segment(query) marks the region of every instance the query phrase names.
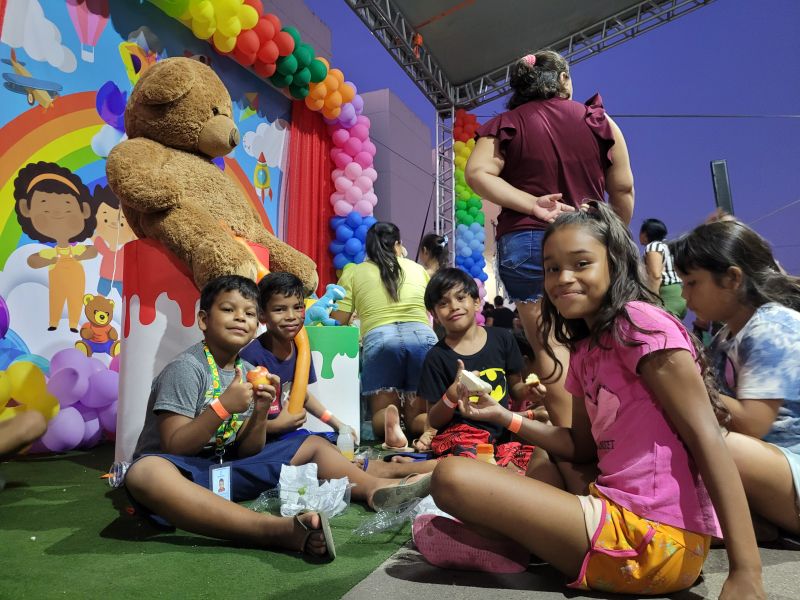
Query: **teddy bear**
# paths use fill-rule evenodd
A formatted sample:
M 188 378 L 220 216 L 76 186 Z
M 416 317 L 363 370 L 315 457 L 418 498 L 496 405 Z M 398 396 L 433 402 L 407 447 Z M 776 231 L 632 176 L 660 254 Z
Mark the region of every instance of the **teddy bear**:
M 75 343 L 75 348 L 82 351 L 86 356 L 90 356 L 94 353 L 106 353 L 113 357 L 118 355 L 120 351 L 120 345 L 118 332 L 111 323 L 114 307 L 114 300 L 98 295 L 86 294 L 83 300 L 85 317 L 89 321 L 81 327 L 80 332 L 81 340 Z
M 239 132 L 234 123 L 231 98 L 223 83 L 210 67 L 192 58 L 175 57 L 159 61 L 144 72 L 133 89 L 125 110 L 125 126 L 128 139 L 112 148 L 107 160 L 108 183 L 121 202 L 123 213 L 137 237 L 158 240 L 189 266 L 198 289 L 216 276 L 237 274 L 256 280 L 263 269 L 245 241 L 265 246 L 270 253 L 270 270 L 291 272 L 302 280 L 307 294 L 316 289 L 318 281 L 315 262 L 268 232 L 263 226 L 255 209 L 227 175 L 211 159 L 229 154 L 239 143 Z

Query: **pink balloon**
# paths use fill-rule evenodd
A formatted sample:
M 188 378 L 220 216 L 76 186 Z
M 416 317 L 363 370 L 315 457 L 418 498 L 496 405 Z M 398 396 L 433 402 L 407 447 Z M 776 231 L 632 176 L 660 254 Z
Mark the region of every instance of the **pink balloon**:
M 367 140 L 369 136 L 369 129 L 363 125 L 357 123 L 350 129 L 350 136 L 355 137 L 363 142 Z
M 84 431 L 82 439 L 78 446 L 86 448 L 94 447 L 99 443 L 103 436 L 102 429 L 98 417 L 90 420 L 86 420 L 84 423 Z
M 58 399 L 61 407 L 66 407 L 76 403 L 88 392 L 89 386 L 89 366 L 85 355 L 82 355 L 84 359 L 83 364 L 79 365 L 80 371 L 71 367 L 61 368 L 48 379 L 47 386 L 48 391 Z
M 338 216 L 347 216 L 353 210 L 353 206 L 345 200 L 341 200 L 336 203 L 333 207 L 334 213 Z
M 363 175 L 354 180 L 354 185 L 360 189 L 364 194 L 372 190 L 373 186 L 372 180 L 368 177 Z
M 486 321 L 485 317 L 482 312 L 476 311 L 475 316 L 475 321 L 478 326 L 484 326 Z
M 345 197 L 347 201 L 354 205 L 362 199 L 363 194 L 362 190 L 354 185 L 345 192 Z
M 337 202 L 345 200 L 344 199 L 344 194 L 341 192 L 333 192 L 330 197 L 330 201 L 332 206 L 336 204 Z
M 374 168 L 370 167 L 370 168 L 363 169 L 363 173 L 362 174 L 370 178 L 373 183 L 377 180 L 378 176 L 377 172 Z
M 362 175 L 362 168 L 359 164 L 355 162 L 351 162 L 344 170 L 344 174 L 350 179 L 354 181 L 360 176 Z
M 372 215 L 373 206 L 367 201 L 362 199 L 355 204 L 354 210 L 359 213 L 363 217 Z
M 80 400 L 84 405 L 90 408 L 101 408 L 110 405 L 118 396 L 119 377 L 117 373 L 107 370 L 95 372 L 89 379 L 89 392 Z
M 373 157 L 367 152 L 359 152 L 352 160 L 358 163 L 364 169 L 372 167 L 373 163 Z
M 337 168 L 332 171 L 331 175 L 331 179 L 335 182 L 337 178 L 343 176 L 345 173 L 345 171 Z
M 118 373 L 119 373 L 120 369 L 120 356 L 118 355 L 114 357 L 110 361 L 109 365 L 109 369 Z
M 353 182 L 346 177 L 343 176 L 336 179 L 334 183 L 336 190 L 343 193 L 345 192 L 353 186 Z
M 335 147 L 330 150 L 330 155 L 331 159 L 335 161 L 336 157 L 342 154 L 343 150 L 340 148 Z
M 335 165 L 339 168 L 343 169 L 354 160 L 352 157 L 346 153 L 340 150 L 340 151 L 336 156 L 332 157 Z
M 362 146 L 362 150 L 367 152 L 374 157 L 377 152 L 377 148 L 371 140 L 366 140 Z
M 365 115 L 359 115 L 357 118 L 357 124 L 362 125 L 364 125 L 368 130 L 371 126 L 371 122 L 369 118 Z
M 71 407 L 61 408 L 58 414 L 49 421 L 47 430 L 41 439 L 42 443 L 51 451 L 60 452 L 76 448 L 83 438 L 85 429 L 84 420 L 79 411 Z
M 332 140 L 335 146 L 342 148 L 350 137 L 350 133 L 345 129 L 339 129 L 334 131 L 332 135 Z
M 343 149 L 349 156 L 354 157 L 362 150 L 362 143 L 359 139 L 354 137 L 350 137 L 344 145 Z
M 373 207 L 377 204 L 378 200 L 377 196 L 374 192 L 370 191 L 371 192 L 368 192 L 363 195 L 363 199 L 369 202 Z
M 116 422 L 118 401 L 114 401 L 113 403 L 99 411 L 99 420 L 103 430 L 113 433 L 116 433 Z
M 53 374 L 64 368 L 74 368 L 80 371 L 80 367 L 85 364 L 88 359 L 83 352 L 74 348 L 71 348 L 62 350 L 54 354 L 50 362 L 50 373 Z

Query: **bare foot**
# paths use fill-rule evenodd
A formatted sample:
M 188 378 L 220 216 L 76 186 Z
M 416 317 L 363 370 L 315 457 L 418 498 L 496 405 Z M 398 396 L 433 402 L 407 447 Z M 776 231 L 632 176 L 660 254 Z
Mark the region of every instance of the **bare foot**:
M 413 446 L 417 452 L 426 452 L 431 450 L 431 441 L 435 436 L 437 432 L 436 430 L 431 428 L 427 428 L 419 439 L 413 441 Z
M 400 426 L 400 419 L 399 412 L 396 406 L 390 404 L 385 410 L 385 416 L 384 437 L 386 445 L 393 448 L 403 448 L 407 447 L 408 441 Z

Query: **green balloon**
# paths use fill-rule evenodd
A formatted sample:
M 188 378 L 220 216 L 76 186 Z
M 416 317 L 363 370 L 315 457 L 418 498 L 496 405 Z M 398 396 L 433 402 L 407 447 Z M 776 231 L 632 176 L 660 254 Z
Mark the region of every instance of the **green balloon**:
M 293 79 L 292 75 L 284 75 L 280 73 L 276 72 L 270 79 L 271 83 L 278 88 L 285 88 L 290 86 Z
M 293 53 L 298 62 L 301 67 L 308 67 L 311 62 L 314 58 L 314 50 L 308 43 L 300 43 L 295 48 Z
M 455 215 L 457 223 L 463 223 L 468 214 L 465 210 L 457 210 Z
M 475 222 L 479 223 L 483 227 L 485 223 L 485 217 L 484 213 L 480 212 L 476 217 Z
M 278 73 L 285 75 L 293 75 L 298 69 L 298 63 L 296 58 L 292 54 L 284 57 L 279 58 L 276 62 L 276 69 Z
M 308 68 L 302 68 L 294 74 L 293 85 L 298 86 L 302 86 L 308 88 L 310 81 L 310 72 Z
M 295 43 L 295 47 L 301 43 L 301 37 L 299 31 L 294 27 L 290 26 L 282 27 L 282 31 L 287 32 L 293 38 Z
M 328 70 L 323 62 L 315 58 L 311 62 L 308 67 L 311 74 L 311 82 L 318 83 L 324 80 L 328 74 Z
M 468 207 L 466 202 L 462 200 L 457 200 L 456 203 L 456 210 L 459 211 L 466 211 Z
M 469 215 L 473 216 L 471 217 L 476 217 L 479 212 L 479 209 L 473 206 L 469 207 L 467 211 Z
M 462 222 L 464 224 L 468 226 L 472 224 L 475 220 L 473 216 L 467 213 L 464 218 Z
M 309 89 L 307 84 L 303 85 L 297 84 L 294 82 L 289 88 L 291 96 L 296 99 L 304 99 L 309 93 Z

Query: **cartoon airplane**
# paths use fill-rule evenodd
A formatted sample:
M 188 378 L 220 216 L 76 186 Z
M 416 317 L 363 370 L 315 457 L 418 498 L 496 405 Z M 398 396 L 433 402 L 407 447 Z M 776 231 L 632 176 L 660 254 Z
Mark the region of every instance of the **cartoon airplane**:
M 10 91 L 28 96 L 27 100 L 30 105 L 39 104 L 45 109 L 49 108 L 52 104 L 54 99 L 64 87 L 60 84 L 55 82 L 36 79 L 32 77 L 29 71 L 24 68 L 24 63 L 17 60 L 15 50 L 11 49 L 10 60 L 0 59 L 4 63 L 13 67 L 15 73 L 3 73 L 4 85 Z

